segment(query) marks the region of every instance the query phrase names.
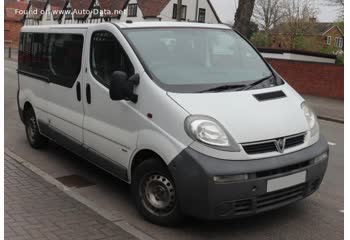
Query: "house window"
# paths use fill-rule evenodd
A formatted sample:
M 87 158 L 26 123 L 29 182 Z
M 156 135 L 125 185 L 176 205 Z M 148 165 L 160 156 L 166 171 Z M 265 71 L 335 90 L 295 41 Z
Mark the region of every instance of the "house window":
M 202 23 L 206 23 L 205 22 L 206 9 L 200 8 L 199 7 L 198 18 L 198 22 Z
M 129 4 L 128 7 L 128 17 L 137 17 L 137 4 Z
M 182 20 L 186 20 L 187 8 L 187 6 L 186 5 L 182 5 L 181 18 Z M 173 14 L 172 18 L 175 19 L 177 19 L 177 4 L 174 4 L 173 7 Z
M 343 38 L 336 37 L 335 40 L 335 47 L 340 48 L 344 47 L 343 46 Z
M 92 13 L 91 18 L 96 19 L 96 18 L 100 18 L 100 6 L 94 6 L 92 9 Z
M 49 12 L 48 10 L 46 20 L 51 20 L 51 15 L 52 15 L 50 10 Z
M 67 20 L 71 20 L 72 18 L 72 9 L 69 7 L 67 7 L 65 13 L 65 19 Z
M 331 44 L 331 36 L 326 36 L 325 41 L 326 44 L 329 45 Z

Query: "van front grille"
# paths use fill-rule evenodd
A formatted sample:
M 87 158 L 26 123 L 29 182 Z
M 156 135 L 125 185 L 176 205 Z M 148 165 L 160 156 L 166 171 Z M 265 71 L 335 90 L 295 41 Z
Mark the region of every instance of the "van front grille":
M 216 213 L 221 216 L 235 215 L 233 216 L 246 215 L 261 212 L 283 206 L 293 202 L 301 199 L 308 194 L 308 185 L 305 183 L 298 185 L 277 191 L 272 192 L 263 194 L 259 196 L 253 198 L 245 199 L 234 201 L 230 201 L 222 203 L 216 208 Z
M 243 143 L 242 145 L 247 154 L 259 154 L 271 152 L 277 152 L 279 151 L 278 146 L 278 141 L 284 141 L 284 149 L 282 150 L 298 146 L 304 143 L 305 139 L 305 133 L 301 133 L 299 134 L 293 135 L 285 137 L 278 139 L 274 139 L 263 141 L 247 143 Z
M 284 204 L 291 201 L 295 201 L 302 198 L 304 194 L 305 184 L 301 184 L 293 187 L 278 191 L 274 192 L 268 193 L 259 197 L 256 199 L 256 203 L 257 209 L 261 210 L 270 207 L 274 205 L 283 204 Z

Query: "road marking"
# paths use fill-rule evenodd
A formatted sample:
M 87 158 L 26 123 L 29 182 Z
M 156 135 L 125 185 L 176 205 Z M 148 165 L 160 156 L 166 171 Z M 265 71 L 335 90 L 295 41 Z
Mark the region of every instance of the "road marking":
M 328 141 L 328 145 L 333 146 L 337 145 L 335 144 L 337 143 L 329 142 Z

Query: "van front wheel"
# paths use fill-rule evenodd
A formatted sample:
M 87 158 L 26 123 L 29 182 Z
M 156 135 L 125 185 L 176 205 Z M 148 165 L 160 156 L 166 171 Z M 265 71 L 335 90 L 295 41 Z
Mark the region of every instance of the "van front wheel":
M 174 182 L 167 168 L 161 164 L 159 159 L 154 159 L 150 158 L 142 162 L 134 171 L 131 185 L 133 198 L 139 212 L 149 221 L 156 224 L 168 226 L 173 226 L 178 224 L 182 217 L 178 203 L 175 188 Z
M 45 137 L 40 133 L 35 114 L 32 108 L 29 108 L 25 113 L 24 117 L 25 123 L 25 127 L 27 139 L 30 145 L 34 148 L 38 149 L 43 147 L 47 145 L 48 139 Z

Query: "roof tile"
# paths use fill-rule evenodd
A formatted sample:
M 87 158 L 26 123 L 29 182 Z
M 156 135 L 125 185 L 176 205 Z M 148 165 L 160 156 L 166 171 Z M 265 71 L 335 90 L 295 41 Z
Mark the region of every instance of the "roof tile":
M 143 14 L 143 17 L 155 17 L 159 16 L 162 10 L 169 4 L 170 0 L 138 0 L 138 5 L 141 10 Z

